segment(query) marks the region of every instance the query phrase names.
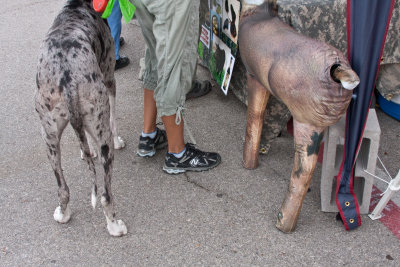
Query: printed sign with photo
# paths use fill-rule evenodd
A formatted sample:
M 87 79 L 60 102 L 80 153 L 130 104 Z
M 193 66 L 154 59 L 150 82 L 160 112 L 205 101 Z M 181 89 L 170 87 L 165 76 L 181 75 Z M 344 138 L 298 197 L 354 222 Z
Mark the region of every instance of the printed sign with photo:
M 202 25 L 201 37 L 198 48 L 199 55 L 205 65 L 207 65 L 210 71 L 225 94 L 227 94 L 230 80 L 238 48 L 237 42 L 238 36 L 239 17 L 240 9 L 240 2 L 236 0 L 209 0 L 209 25 Z

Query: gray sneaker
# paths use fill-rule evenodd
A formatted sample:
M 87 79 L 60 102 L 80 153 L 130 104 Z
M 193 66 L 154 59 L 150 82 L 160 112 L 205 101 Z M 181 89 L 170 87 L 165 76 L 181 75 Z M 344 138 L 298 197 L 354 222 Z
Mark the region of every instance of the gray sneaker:
M 166 172 L 170 174 L 177 174 L 182 173 L 188 171 L 205 171 L 215 167 L 219 165 L 221 161 L 221 157 L 218 153 L 210 152 L 204 152 L 199 150 L 195 148 L 193 144 L 187 143 L 185 152 L 181 158 L 177 158 L 172 154 L 167 153 L 164 164 L 163 169 Z
M 156 131 L 157 131 L 155 138 L 146 137 L 140 136 L 139 144 L 138 147 L 137 151 L 137 155 L 141 157 L 153 157 L 156 152 L 156 150 L 162 149 L 168 145 L 167 138 L 165 130 L 160 130 L 160 129 L 156 127 Z

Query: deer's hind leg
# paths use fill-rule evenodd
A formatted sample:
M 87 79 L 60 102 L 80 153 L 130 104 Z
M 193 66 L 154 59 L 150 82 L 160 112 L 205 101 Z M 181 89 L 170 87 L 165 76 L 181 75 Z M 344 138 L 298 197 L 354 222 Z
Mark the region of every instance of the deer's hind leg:
M 250 74 L 247 74 L 248 92 L 248 105 L 247 118 L 246 133 L 243 154 L 243 159 L 244 167 L 248 169 L 253 169 L 258 166 L 258 162 L 260 141 L 264 119 L 264 116 L 266 107 L 270 93 L 257 79 L 257 78 Z
M 300 213 L 303 201 L 305 197 L 314 171 L 318 158 L 318 154 L 323 135 L 324 127 L 318 127 L 298 122 L 299 121 L 294 120 L 294 140 L 295 152 L 294 163 L 291 175 L 290 182 L 287 194 L 277 217 L 276 227 L 283 232 L 291 232 L 295 229 L 298 217 Z

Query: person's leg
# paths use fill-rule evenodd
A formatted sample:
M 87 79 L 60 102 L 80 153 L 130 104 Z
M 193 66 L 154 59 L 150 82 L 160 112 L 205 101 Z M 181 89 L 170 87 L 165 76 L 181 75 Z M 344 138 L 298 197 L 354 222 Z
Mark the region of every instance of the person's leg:
M 120 44 L 119 39 L 120 41 L 121 29 L 122 25 L 121 23 L 122 15 L 119 4 L 119 1 L 115 1 L 112 11 L 109 17 L 107 18 L 108 24 L 110 28 L 111 34 L 114 40 L 115 48 L 115 57 L 117 61 L 119 58 L 119 54 Z
M 144 4 L 140 1 L 132 2 L 137 7 L 136 12 L 146 44 L 145 57 L 145 66 L 143 70 L 144 96 L 143 130 L 140 136 L 138 145 L 137 154 L 142 157 L 152 157 L 158 149 L 164 148 L 168 144 L 166 133 L 165 131 L 156 127 L 157 112 L 157 108 L 154 96 L 154 91 L 157 86 L 157 59 L 155 56 L 155 37 L 152 32 L 152 29 L 154 21 L 154 16 L 149 12 Z
M 169 116 L 163 116 L 162 119 L 167 135 L 167 139 L 169 140 L 168 149 L 168 153 L 179 153 L 183 151 L 185 147 L 184 138 L 184 123 L 182 120 L 179 126 L 176 122 L 176 115 L 174 114 Z M 156 103 L 154 99 L 154 91 L 144 88 L 144 121 L 143 134 L 151 134 L 156 132 L 156 124 L 157 112 Z
M 168 141 L 169 139 L 168 146 L 168 153 L 172 153 L 176 154 L 181 152 L 185 149 L 184 136 L 184 124 L 183 119 L 180 124 L 176 124 L 176 116 L 174 113 L 173 115 L 167 116 L 163 116 L 162 119 L 164 125 L 166 130 Z
M 148 134 L 153 133 L 156 129 L 156 124 L 157 112 L 156 103 L 154 99 L 154 91 L 145 88 L 144 91 L 144 125 L 143 132 Z
M 156 103 L 154 99 L 154 91 L 144 88 L 144 122 L 143 131 L 139 139 L 139 143 L 137 151 L 137 155 L 144 157 L 152 157 L 156 152 L 156 150 L 166 147 L 168 143 L 167 140 L 166 132 L 157 128 L 156 126 L 157 110 Z
M 181 0 L 177 1 L 155 0 L 138 1 L 137 13 L 146 44 L 146 49 L 144 79 L 144 87 L 154 91 L 154 98 L 158 114 L 162 119 L 168 136 L 168 149 L 163 170 L 169 173 L 181 173 L 187 171 L 204 171 L 216 166 L 222 161 L 218 153 L 202 152 L 189 143 L 185 145 L 184 138 L 184 125 L 182 117 L 182 112 L 186 93 L 190 90 L 195 70 L 197 56 L 196 52 L 197 42 L 198 4 L 197 0 Z M 153 126 L 152 116 L 146 116 L 145 120 Z M 145 110 L 148 110 L 149 102 L 145 101 Z M 141 137 L 139 147 L 142 141 Z
M 110 15 L 107 19 L 108 24 L 110 28 L 111 34 L 114 40 L 115 48 L 115 55 L 116 63 L 115 68 L 116 70 L 124 67 L 128 65 L 130 61 L 128 57 L 124 57 L 119 55 L 120 45 L 120 41 L 121 29 L 122 25 L 121 23 L 122 15 L 119 4 L 119 1 L 115 1 L 114 6 Z

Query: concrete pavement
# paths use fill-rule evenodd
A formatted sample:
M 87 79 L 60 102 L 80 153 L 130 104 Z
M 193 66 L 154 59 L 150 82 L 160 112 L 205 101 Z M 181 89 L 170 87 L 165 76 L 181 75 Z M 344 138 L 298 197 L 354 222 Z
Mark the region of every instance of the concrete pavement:
M 183 174 L 174 176 L 163 173 L 162 168 L 165 150 L 150 159 L 143 159 L 136 156 L 138 136 L 142 128 L 142 84 L 137 78 L 139 71 L 139 60 L 144 54 L 144 41 L 139 27 L 133 23 L 123 25 L 123 35 L 127 43 L 120 52 L 132 59 L 129 66 L 116 72 L 117 86 L 117 112 L 120 135 L 126 140 L 127 148 L 116 152 L 113 176 L 113 191 L 116 203 L 117 217 L 123 219 L 127 225 L 129 234 L 120 238 L 112 238 L 107 233 L 105 219 L 100 207 L 93 211 L 90 204 L 90 176 L 86 163 L 80 159 L 79 145 L 71 127 L 67 127 L 62 140 L 62 164 L 71 193 L 72 220 L 63 226 L 54 221 L 53 213 L 57 203 L 57 185 L 45 152 L 45 146 L 40 136 L 39 120 L 33 108 L 37 55 L 40 43 L 64 1 L 45 0 L 7 1 L 2 4 L 0 27 L 2 34 L 0 38 L 1 68 L 0 75 L 1 152 L 0 159 L 0 266 L 43 265 L 82 266 L 108 265 L 151 266 L 159 265 L 286 266 L 300 265 L 315 266 L 400 266 L 400 240 L 379 221 L 371 221 L 366 215 L 362 216 L 363 224 L 359 229 L 349 232 L 335 219 L 336 213 L 321 213 L 319 188 L 321 168 L 318 164 L 294 234 L 283 234 L 275 228 L 275 219 L 287 189 L 293 160 L 293 139 L 287 132 L 274 143 L 268 156 L 260 157 L 260 168 L 246 171 L 241 165 L 246 119 L 246 107 L 231 94 L 226 97 L 216 85 L 207 96 L 187 101 L 186 119 L 200 148 L 220 152 L 223 160 L 220 166 L 208 172 Z M 391 174 L 396 175 L 400 166 L 400 123 L 377 110 L 382 132 L 379 154 Z M 208 72 L 199 67 L 199 77 L 209 78 Z M 400 193 L 393 200 L 400 206 Z M 377 186 L 383 191 L 384 185 L 376 181 Z

